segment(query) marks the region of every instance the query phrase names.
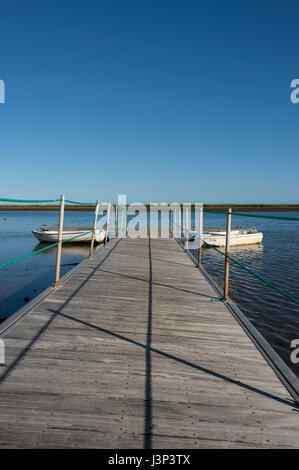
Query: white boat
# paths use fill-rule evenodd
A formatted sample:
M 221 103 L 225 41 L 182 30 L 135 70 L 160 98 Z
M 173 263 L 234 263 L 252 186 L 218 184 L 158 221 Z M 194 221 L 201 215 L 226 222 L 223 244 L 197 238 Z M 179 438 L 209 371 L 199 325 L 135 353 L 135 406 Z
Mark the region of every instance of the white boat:
M 63 227 L 62 240 L 66 240 L 72 237 L 72 240 L 69 240 L 67 243 L 73 242 L 74 243 L 90 242 L 92 236 L 91 227 L 85 227 L 77 226 L 71 227 Z M 54 243 L 58 241 L 58 225 L 50 227 L 44 225 L 38 230 L 33 230 L 32 232 L 35 237 L 41 242 L 48 243 Z M 106 230 L 99 228 L 95 230 L 95 242 L 102 242 L 105 238 L 106 234 Z M 86 234 L 85 232 L 91 232 Z
M 241 227 L 231 228 L 230 241 L 230 246 L 237 246 L 255 244 L 260 244 L 263 239 L 263 233 L 258 231 L 254 226 L 248 229 Z M 210 245 L 220 247 L 225 247 L 226 243 L 226 228 L 206 228 L 203 233 L 203 241 Z M 192 241 L 198 238 L 198 232 L 188 232 L 188 240 Z

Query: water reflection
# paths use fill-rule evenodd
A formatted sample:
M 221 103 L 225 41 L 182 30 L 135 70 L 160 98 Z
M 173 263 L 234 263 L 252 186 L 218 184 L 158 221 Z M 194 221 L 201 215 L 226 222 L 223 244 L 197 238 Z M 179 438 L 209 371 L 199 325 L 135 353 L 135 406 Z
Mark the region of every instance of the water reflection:
M 63 247 L 62 254 L 65 255 L 72 257 L 84 257 L 88 256 L 89 252 L 89 247 L 90 247 L 89 243 L 83 244 L 71 243 L 73 244 L 63 244 Z M 56 253 L 57 249 L 57 246 L 53 246 L 39 253 L 40 255 L 47 256 L 50 252 L 51 254 Z M 49 246 L 49 244 L 39 242 L 34 248 L 32 251 L 36 251 L 40 250 Z
M 251 256 L 254 254 L 260 255 L 262 254 L 264 249 L 263 244 L 251 244 L 253 245 L 234 246 L 230 248 L 230 253 L 232 257 L 234 253 L 235 254 L 239 256 Z M 197 250 L 199 245 L 199 241 L 196 239 L 193 241 L 189 241 L 188 245 L 190 250 Z M 206 250 L 217 251 L 206 245 L 203 245 L 202 249 Z M 225 247 L 216 248 L 224 253 L 225 251 Z

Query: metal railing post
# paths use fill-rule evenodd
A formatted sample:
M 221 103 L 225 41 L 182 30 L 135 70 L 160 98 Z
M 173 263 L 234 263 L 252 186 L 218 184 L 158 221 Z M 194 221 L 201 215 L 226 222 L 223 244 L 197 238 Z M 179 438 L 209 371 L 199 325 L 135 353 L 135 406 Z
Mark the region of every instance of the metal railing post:
M 117 228 L 118 220 L 118 206 L 119 205 L 115 204 L 115 235 L 114 233 L 116 239 L 117 237 L 117 232 L 118 226 Z
M 92 259 L 94 246 L 95 238 L 95 234 L 97 221 L 99 208 L 99 200 L 97 200 L 96 204 L 94 217 L 93 230 L 91 240 L 89 256 L 89 259 Z
M 178 218 L 179 218 L 178 222 L 179 236 L 179 240 L 181 244 L 181 220 L 182 216 L 181 211 L 181 205 L 179 205 Z
M 226 300 L 228 299 L 229 281 L 229 257 L 228 259 L 230 248 L 230 244 L 231 224 L 231 214 L 232 210 L 233 209 L 229 208 L 227 214 L 226 233 L 226 237 L 225 258 L 225 263 L 224 284 L 224 299 Z
M 188 251 L 188 233 L 189 229 L 188 222 L 189 222 L 188 217 L 188 207 L 186 207 L 186 223 L 185 238 L 186 236 L 185 241 L 185 247 L 187 253 Z
M 110 211 L 110 203 L 108 203 L 107 216 L 107 222 L 106 226 L 107 224 L 105 239 L 105 246 L 107 246 L 108 238 L 109 231 L 109 227 Z
M 174 217 L 174 227 L 173 234 L 173 238 L 176 238 L 177 225 L 176 224 L 176 207 L 174 210 L 174 215 L 173 213 Z
M 120 229 L 120 234 L 122 238 L 123 232 L 123 209 L 124 208 L 120 207 L 121 213 Z
M 174 212 L 172 209 L 171 216 L 171 224 L 172 232 L 172 236 L 173 238 L 174 228 Z
M 201 205 L 200 209 L 199 218 L 199 233 L 198 240 L 199 238 L 198 255 L 198 268 L 202 267 L 201 266 L 202 247 L 203 233 L 203 208 Z
M 55 278 L 54 287 L 57 288 L 59 287 L 60 271 L 61 260 L 62 246 L 63 224 L 64 216 L 65 196 L 61 194 L 60 201 L 60 211 L 59 218 L 58 239 L 57 252 L 56 263 L 56 267 Z

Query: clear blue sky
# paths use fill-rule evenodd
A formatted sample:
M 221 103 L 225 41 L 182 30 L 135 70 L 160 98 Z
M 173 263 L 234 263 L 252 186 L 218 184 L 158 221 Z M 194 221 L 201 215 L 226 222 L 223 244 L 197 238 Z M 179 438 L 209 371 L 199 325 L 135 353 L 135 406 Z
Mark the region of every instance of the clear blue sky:
M 299 143 L 299 104 L 295 105 L 290 102 L 290 81 L 299 77 L 298 45 L 299 41 L 299 1 L 236 0 L 202 1 L 198 0 L 116 1 L 29 1 L 2 2 L 0 16 L 0 78 L 6 83 L 6 104 L 0 104 L 0 119 L 1 197 L 52 198 L 63 192 L 71 199 L 86 201 L 116 199 L 117 193 L 127 193 L 129 201 L 176 201 L 260 203 L 298 203 Z

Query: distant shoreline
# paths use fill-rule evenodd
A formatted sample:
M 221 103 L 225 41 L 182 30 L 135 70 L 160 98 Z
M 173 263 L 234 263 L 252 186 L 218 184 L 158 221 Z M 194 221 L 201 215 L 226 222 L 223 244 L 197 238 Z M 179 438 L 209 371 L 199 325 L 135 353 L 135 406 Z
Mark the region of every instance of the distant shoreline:
M 299 212 L 299 204 L 204 204 L 204 210 L 215 211 L 223 211 L 230 207 L 236 212 Z M 0 211 L 43 211 L 41 212 L 50 211 L 59 211 L 59 205 L 30 205 L 26 204 L 18 205 L 5 205 L 0 204 Z M 65 205 L 65 211 L 77 211 L 83 212 L 93 211 L 96 205 Z M 138 209 L 139 205 L 135 205 L 134 208 Z M 146 204 L 147 209 L 149 209 L 149 204 Z

